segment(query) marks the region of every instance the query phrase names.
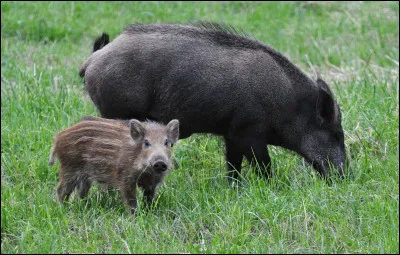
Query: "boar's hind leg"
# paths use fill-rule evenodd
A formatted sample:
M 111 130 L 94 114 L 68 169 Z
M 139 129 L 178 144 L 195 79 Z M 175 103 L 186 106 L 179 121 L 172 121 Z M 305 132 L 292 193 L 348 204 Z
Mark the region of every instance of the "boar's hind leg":
M 257 173 L 258 175 L 267 179 L 270 177 L 271 173 L 271 161 L 266 145 L 260 142 L 255 142 L 257 143 L 252 143 L 252 145 L 246 149 L 244 154 L 246 158 L 250 163 L 252 166 L 256 167 Z
M 228 172 L 229 181 L 239 180 L 239 175 L 241 171 L 241 165 L 243 157 L 243 154 L 241 149 L 231 140 L 227 138 L 225 138 L 226 152 L 226 160 Z

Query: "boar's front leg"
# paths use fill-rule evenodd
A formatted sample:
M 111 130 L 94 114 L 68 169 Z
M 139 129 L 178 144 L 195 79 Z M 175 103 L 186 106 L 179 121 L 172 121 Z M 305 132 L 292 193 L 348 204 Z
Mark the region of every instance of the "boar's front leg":
M 247 160 L 253 165 L 258 164 L 259 168 L 257 166 L 257 173 L 258 175 L 267 179 L 270 177 L 271 173 L 271 160 L 269 155 L 268 150 L 265 144 L 261 142 L 255 141 L 253 141 L 250 146 L 246 149 L 244 154 Z
M 243 154 L 241 148 L 236 145 L 234 141 L 230 139 L 225 137 L 226 153 L 226 160 L 228 172 L 229 181 L 231 182 L 239 179 L 239 175 L 241 171 L 241 165 L 243 157 Z

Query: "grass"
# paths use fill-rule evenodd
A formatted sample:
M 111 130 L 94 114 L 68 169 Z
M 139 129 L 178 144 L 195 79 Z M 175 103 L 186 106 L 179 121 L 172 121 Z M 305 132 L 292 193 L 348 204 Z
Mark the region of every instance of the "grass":
M 1 2 L 1 253 L 399 253 L 399 34 L 399 2 L 130 2 Z M 75 195 L 66 206 L 59 205 L 55 198 L 55 189 L 58 179 L 58 167 L 48 167 L 47 162 L 54 134 L 72 125 L 84 115 L 99 115 L 83 88 L 78 72 L 79 65 L 91 54 L 93 40 L 105 30 L 114 39 L 128 23 L 186 22 L 195 20 L 222 21 L 241 28 L 281 52 L 312 77 L 318 72 L 330 85 L 342 109 L 346 148 L 351 161 L 347 180 L 327 185 L 296 153 L 275 147 L 270 149 L 275 177 L 268 181 L 258 179 L 245 161 L 242 186 L 230 188 L 225 177 L 224 144 L 220 138 L 212 135 L 196 135 L 180 141 L 174 150 L 176 169 L 168 176 L 158 191 L 155 207 L 147 213 L 139 209 L 137 217 L 131 217 L 123 204 L 117 191 L 106 192 L 96 187 L 91 190 L 87 199 L 79 200 Z

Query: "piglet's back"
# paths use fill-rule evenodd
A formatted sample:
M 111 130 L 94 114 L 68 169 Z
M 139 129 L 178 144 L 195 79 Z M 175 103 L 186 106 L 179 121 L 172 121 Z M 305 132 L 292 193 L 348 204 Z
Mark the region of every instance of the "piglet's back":
M 80 165 L 84 166 L 87 162 L 94 166 L 98 164 L 104 166 L 115 166 L 118 162 L 121 150 L 134 150 L 135 144 L 130 135 L 129 127 L 117 121 L 101 121 L 83 120 L 68 129 L 62 131 L 56 136 L 55 141 L 54 153 L 63 165 L 69 165 L 73 166 Z

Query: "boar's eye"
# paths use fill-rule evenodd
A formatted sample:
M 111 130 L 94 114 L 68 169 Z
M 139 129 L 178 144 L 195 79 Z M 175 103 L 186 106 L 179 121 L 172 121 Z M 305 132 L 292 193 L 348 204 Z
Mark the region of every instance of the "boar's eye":
M 169 141 L 170 140 L 166 139 L 164 144 L 167 148 L 170 144 Z
M 147 148 L 151 146 L 151 145 L 147 139 L 145 139 L 143 144 L 145 148 Z

